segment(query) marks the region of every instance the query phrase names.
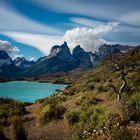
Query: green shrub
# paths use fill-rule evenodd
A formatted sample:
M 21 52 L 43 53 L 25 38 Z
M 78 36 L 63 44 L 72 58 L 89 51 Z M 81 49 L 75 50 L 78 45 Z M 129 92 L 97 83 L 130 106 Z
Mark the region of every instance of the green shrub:
M 138 76 L 137 74 L 133 82 L 134 86 L 138 92 L 139 90 L 140 92 L 140 73 Z
M 58 103 L 66 100 L 66 95 L 61 92 L 62 93 L 58 93 L 44 99 L 41 100 L 43 101 L 39 101 L 43 103 L 42 107 L 43 107 L 50 104 L 58 104 Z
M 48 123 L 53 120 L 56 120 L 64 118 L 63 117 L 64 112 L 65 114 L 66 108 L 61 105 L 57 104 L 49 104 L 51 105 L 47 105 L 42 108 L 40 115 L 40 124 L 43 125 L 47 124 Z
M 5 104 L 9 103 L 13 103 L 15 101 L 12 99 L 7 97 L 5 98 L 0 98 L 0 104 L 6 103 Z
M 67 91 L 66 92 L 67 94 L 65 95 L 71 96 L 75 95 L 76 92 L 79 92 L 79 87 L 78 89 L 76 88 L 72 88 Z
M 70 112 L 66 114 L 65 118 L 69 125 L 73 125 L 78 122 L 79 122 L 80 116 L 79 112 L 75 111 L 71 112 Z
M 134 95 L 129 98 L 131 99 L 126 99 L 124 103 L 123 101 L 121 107 L 122 111 L 123 119 L 125 122 L 125 123 L 129 123 L 131 121 L 140 122 L 140 93 L 135 93 Z
M 8 105 L 6 104 L 1 104 L 0 107 L 0 111 L 7 111 L 8 109 Z
M 126 128 L 118 128 L 114 130 L 111 135 L 111 140 L 132 140 L 133 138 L 133 134 Z
M 90 121 L 93 125 L 94 129 L 98 129 L 104 126 L 107 120 L 107 117 L 105 113 L 105 109 L 98 105 L 99 106 L 95 106 L 93 109 L 93 112 L 90 116 Z
M 75 104 L 77 105 L 81 105 L 85 98 L 85 96 L 81 96 L 77 98 Z
M 26 104 L 14 101 L 14 100 L 7 98 L 1 98 L 0 101 L 0 124 L 3 126 L 10 125 L 10 121 L 9 120 L 14 116 L 22 116 L 27 113 L 25 107 Z
M 26 114 L 26 112 L 24 104 L 20 103 L 15 103 L 11 105 L 10 104 L 9 113 L 10 115 L 15 116 L 21 116 L 25 114 Z
M 0 125 L 3 125 L 1 126 L 7 125 L 8 111 L 9 109 L 7 104 L 1 104 L 0 107 Z
M 73 140 L 83 140 L 84 138 L 83 137 L 83 133 L 85 129 L 85 124 L 81 122 L 77 123 L 76 123 L 74 127 L 74 129 Z
M 93 80 L 94 82 L 98 82 L 98 83 L 102 80 L 98 77 L 94 77 Z
M 97 86 L 97 90 L 99 93 L 103 92 L 107 92 L 107 88 L 103 87 L 104 86 L 99 86 L 98 88 Z
M 117 94 L 112 93 L 114 92 L 109 92 L 107 95 L 109 96 L 107 98 L 110 100 L 114 100 L 115 99 L 116 101 L 117 95 Z
M 20 118 L 16 117 L 14 119 L 13 117 L 13 122 L 11 126 L 11 131 L 13 139 L 14 140 L 27 140 L 27 134 L 22 124 L 22 120 Z
M 49 104 L 55 104 L 56 103 L 56 99 L 55 96 L 51 96 L 46 98 L 45 97 L 42 107 L 43 107 Z
M 129 104 L 131 105 L 129 105 L 130 107 L 129 106 L 130 111 L 130 119 L 136 122 L 139 122 L 140 120 L 140 93 L 138 92 L 139 93 L 135 93 L 132 97 Z
M 89 83 L 88 85 L 87 83 L 86 90 L 87 91 L 95 90 L 93 89 L 95 88 L 93 84 L 94 83 Z
M 89 109 L 88 109 L 85 111 L 81 111 L 77 113 L 78 112 L 74 113 L 76 112 L 69 113 L 68 117 L 67 115 L 67 119 L 69 122 L 69 124 L 73 125 L 75 134 L 74 133 L 74 138 L 77 139 L 83 139 L 83 135 L 84 131 L 86 131 L 92 133 L 94 129 L 98 130 L 104 126 L 107 121 L 107 117 L 105 113 L 105 110 L 100 106 L 98 105 L 93 107 Z

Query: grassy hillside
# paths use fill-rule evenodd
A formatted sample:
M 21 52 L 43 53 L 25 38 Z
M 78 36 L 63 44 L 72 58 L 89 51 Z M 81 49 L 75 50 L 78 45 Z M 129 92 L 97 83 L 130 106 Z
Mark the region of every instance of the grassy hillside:
M 138 134 L 140 135 L 139 129 L 136 129 L 139 125 L 140 117 L 140 56 L 140 46 L 135 49 L 130 51 L 123 55 L 112 56 L 113 60 L 116 60 L 121 69 L 117 71 L 114 66 L 114 62 L 111 61 L 111 59 L 106 60 L 104 63 L 97 67 L 93 70 L 90 70 L 84 74 L 80 75 L 76 79 L 67 89 L 53 96 L 44 99 L 39 115 L 40 119 L 40 125 L 45 126 L 51 122 L 62 119 L 64 122 L 64 124 L 73 130 L 72 139 L 101 139 L 128 140 L 138 136 L 136 135 Z M 120 77 L 121 71 L 129 71 L 131 63 L 135 65 L 135 68 L 132 70 L 125 76 L 127 83 L 122 94 L 122 99 L 118 101 L 117 99 L 117 95 L 111 87 L 112 84 L 117 90 L 121 86 L 121 82 Z M 138 131 L 134 133 L 134 128 Z
M 32 106 L 26 107 L 23 105 L 26 109 L 25 114 L 21 114 L 21 119 L 26 127 L 28 134 L 28 139 L 31 140 L 37 139 L 38 140 L 47 140 L 45 139 L 54 140 L 80 140 L 84 139 L 89 140 L 125 140 L 140 139 L 140 75 L 140 46 L 124 54 L 112 56 L 105 61 L 100 65 L 94 69 L 89 70 L 85 71 L 76 71 L 60 77 L 56 76 L 55 78 L 49 77 L 49 81 L 57 82 L 70 83 L 70 84 L 64 91 L 60 91 L 54 95 L 38 101 L 34 104 Z M 14 134 L 17 133 L 25 134 L 20 123 L 15 124 L 15 121 L 8 125 L 13 126 L 14 130 Z M 118 93 L 117 92 L 122 86 L 122 82 L 123 80 L 121 76 L 123 71 L 126 83 L 121 94 L 122 98 L 119 100 L 117 100 Z M 8 109 L 9 103 L 5 102 L 1 102 L 1 106 L 2 110 Z M 14 109 L 15 114 L 18 118 L 19 123 L 19 117 L 18 112 Z M 5 127 L 2 123 L 3 130 L 6 135 Z M 11 118 L 8 114 L 6 122 Z M 116 62 L 119 67 L 117 70 L 116 66 Z M 41 82 L 42 80 L 46 81 L 47 77 L 45 80 L 42 77 Z M 26 112 L 31 112 L 27 115 Z M 13 134 L 13 131 L 9 133 Z M 14 104 L 16 107 L 17 103 Z

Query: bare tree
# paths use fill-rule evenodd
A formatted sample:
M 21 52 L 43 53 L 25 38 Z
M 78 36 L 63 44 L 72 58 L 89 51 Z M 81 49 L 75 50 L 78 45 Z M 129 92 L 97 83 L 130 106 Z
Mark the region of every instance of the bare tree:
M 120 100 L 122 99 L 122 95 L 127 84 L 126 77 L 127 76 L 129 72 L 133 71 L 137 66 L 136 62 L 130 58 L 129 59 L 129 63 L 126 61 L 128 60 L 127 56 L 124 55 L 124 59 L 123 57 L 124 60 L 122 65 L 120 62 L 121 61 L 119 57 L 116 57 L 116 58 L 112 56 L 112 57 L 109 58 L 109 59 L 113 64 L 113 68 L 114 66 L 115 70 L 120 72 L 120 80 L 121 84 L 120 84 L 119 88 L 115 87 L 113 84 L 109 84 L 109 85 L 114 91 L 117 95 L 117 99 Z

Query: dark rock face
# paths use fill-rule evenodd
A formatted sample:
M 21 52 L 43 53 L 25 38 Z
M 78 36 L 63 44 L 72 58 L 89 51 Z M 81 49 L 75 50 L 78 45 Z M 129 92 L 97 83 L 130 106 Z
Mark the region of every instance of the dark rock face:
M 49 59 L 54 57 L 58 57 L 65 60 L 68 59 L 72 58 L 71 57 L 70 49 L 69 48 L 66 42 L 63 42 L 65 43 L 60 46 L 58 45 L 53 46 L 51 50 L 50 55 L 46 58 Z
M 13 61 L 16 67 L 22 70 L 26 69 L 30 67 L 34 64 L 36 63 L 33 61 L 29 61 L 27 60 L 23 57 L 18 57 Z
M 15 75 L 19 70 L 16 68 L 11 58 L 10 57 L 5 51 L 1 50 L 0 51 L 0 76 L 4 77 L 3 76 L 5 77 L 10 76 L 11 76 Z
M 48 74 L 60 72 L 64 72 L 69 71 L 73 69 L 74 69 L 74 63 L 75 65 L 74 59 L 73 59 L 69 49 L 66 42 L 64 42 L 64 44 L 60 46 L 59 45 L 53 46 L 48 57 L 45 57 L 41 59 L 32 67 L 28 69 L 26 73 L 30 75 L 39 74 L 39 75 L 42 74 Z
M 91 55 L 90 54 L 92 53 L 84 51 L 85 50 L 81 48 L 79 44 L 78 46 L 76 46 L 73 50 L 73 56 L 77 62 L 77 67 L 85 68 L 89 68 L 93 66 L 92 63 L 91 59 Z

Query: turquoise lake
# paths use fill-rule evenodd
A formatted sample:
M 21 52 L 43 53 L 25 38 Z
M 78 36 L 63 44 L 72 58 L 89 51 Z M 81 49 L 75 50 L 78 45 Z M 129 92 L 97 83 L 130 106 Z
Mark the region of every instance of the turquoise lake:
M 37 100 L 38 99 L 40 99 L 54 94 L 57 89 L 61 89 L 63 90 L 67 85 L 58 84 L 44 83 L 33 82 L 21 81 L 16 81 L 12 82 L 0 83 L 0 97 L 6 97 L 11 98 L 16 100 L 25 102 L 25 101 L 29 102 L 33 102 Z

